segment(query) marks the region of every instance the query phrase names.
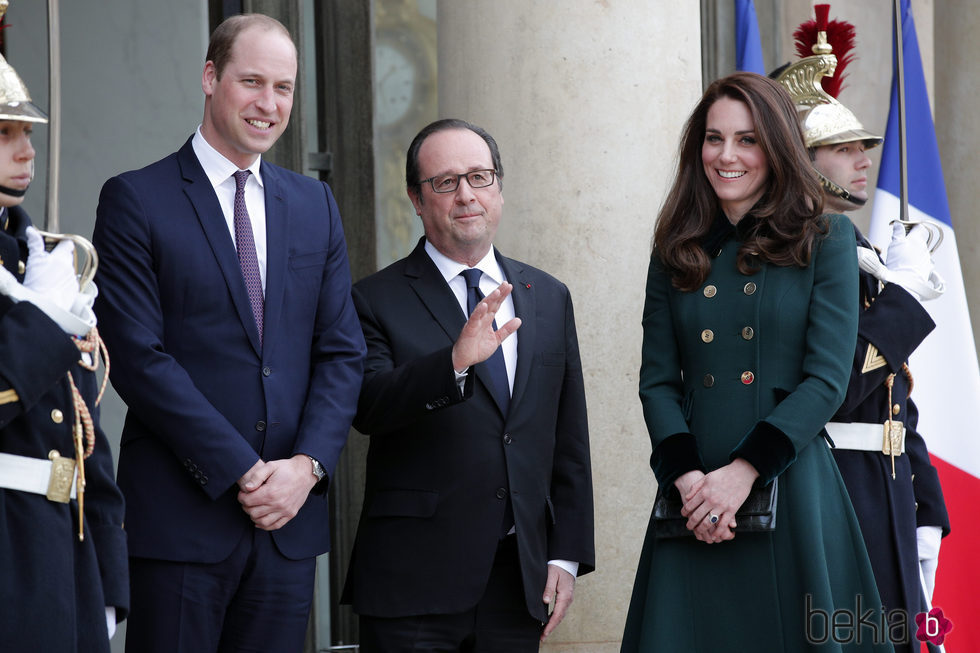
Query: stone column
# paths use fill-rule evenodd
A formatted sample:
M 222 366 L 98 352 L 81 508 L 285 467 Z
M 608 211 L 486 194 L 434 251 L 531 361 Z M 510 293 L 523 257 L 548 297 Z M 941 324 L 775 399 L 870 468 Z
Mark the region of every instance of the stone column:
M 596 516 L 597 571 L 579 580 L 570 614 L 542 651 L 604 653 L 618 651 L 641 543 L 655 492 L 655 480 L 646 462 L 651 451 L 637 396 L 642 304 L 654 220 L 673 173 L 680 129 L 701 93 L 700 31 L 698 3 L 673 3 L 669 20 L 642 2 L 599 2 L 529 3 L 519 0 L 486 3 L 440 0 L 438 7 L 439 115 L 462 118 L 483 126 L 498 140 L 506 173 L 504 214 L 496 243 L 504 253 L 553 273 L 570 287 L 575 304 L 589 406 Z
M 954 226 L 968 303 L 970 308 L 975 341 L 980 343 L 980 227 L 976 208 L 980 203 L 975 171 L 980 164 L 980 128 L 976 120 L 976 108 L 980 99 L 980 87 L 977 83 L 976 62 L 980 56 L 980 44 L 976 39 L 980 25 L 980 7 L 972 3 L 938 4 L 935 10 L 936 33 L 944 36 L 935 40 L 935 91 L 934 118 L 952 220 Z

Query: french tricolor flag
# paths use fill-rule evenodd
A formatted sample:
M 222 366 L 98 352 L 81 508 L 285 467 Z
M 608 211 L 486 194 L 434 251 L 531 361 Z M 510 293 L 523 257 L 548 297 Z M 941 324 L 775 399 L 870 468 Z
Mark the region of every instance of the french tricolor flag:
M 933 602 L 954 624 L 951 640 L 956 651 L 980 651 L 980 622 L 976 619 L 980 589 L 980 403 L 980 373 L 956 243 L 946 193 L 919 49 L 909 0 L 901 0 L 906 109 L 908 202 L 910 219 L 931 222 L 944 230 L 944 241 L 932 257 L 947 289 L 942 297 L 923 303 L 938 326 L 915 351 L 909 363 L 915 382 L 912 398 L 920 409 L 919 430 L 926 441 L 942 483 L 952 529 L 941 548 Z M 871 221 L 870 240 L 883 250 L 887 248 L 891 233 L 889 222 L 900 216 L 898 111 L 897 82 L 893 76 L 890 109 Z M 971 214 L 957 219 L 975 219 Z

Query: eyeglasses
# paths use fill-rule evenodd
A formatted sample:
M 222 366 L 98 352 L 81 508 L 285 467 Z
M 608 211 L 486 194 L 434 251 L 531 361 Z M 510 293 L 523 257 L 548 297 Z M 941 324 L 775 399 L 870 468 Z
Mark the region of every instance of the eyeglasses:
M 419 184 L 429 183 L 435 193 L 449 193 L 454 192 L 459 188 L 460 178 L 465 177 L 470 187 L 474 189 L 487 187 L 493 184 L 495 179 L 496 171 L 491 169 L 477 170 L 464 173 L 440 175 L 421 180 Z

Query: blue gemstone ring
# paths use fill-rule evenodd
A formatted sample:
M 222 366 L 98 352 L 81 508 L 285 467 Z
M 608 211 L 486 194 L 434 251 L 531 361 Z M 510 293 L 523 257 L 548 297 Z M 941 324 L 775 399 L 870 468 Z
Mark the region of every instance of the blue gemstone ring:
M 709 517 L 709 521 L 711 525 L 716 524 L 719 520 L 719 516 L 715 514 L 710 514 Z

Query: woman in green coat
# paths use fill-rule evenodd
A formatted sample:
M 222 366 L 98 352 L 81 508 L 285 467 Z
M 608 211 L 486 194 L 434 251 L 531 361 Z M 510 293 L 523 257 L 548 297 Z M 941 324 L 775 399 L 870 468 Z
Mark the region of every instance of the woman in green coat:
M 844 215 L 821 215 L 821 190 L 812 172 L 792 102 L 779 85 L 757 74 L 738 73 L 712 83 L 689 119 L 682 140 L 677 177 L 657 221 L 644 310 L 640 397 L 653 448 L 651 464 L 661 489 L 679 494 L 689 536 L 664 538 L 661 524 L 651 519 L 640 560 L 622 647 L 622 652 L 693 651 L 892 651 L 865 546 L 848 496 L 822 430 L 845 396 L 857 328 L 855 230 Z M 736 512 L 754 487 L 763 489 L 778 480 L 775 529 L 761 532 L 739 530 Z

